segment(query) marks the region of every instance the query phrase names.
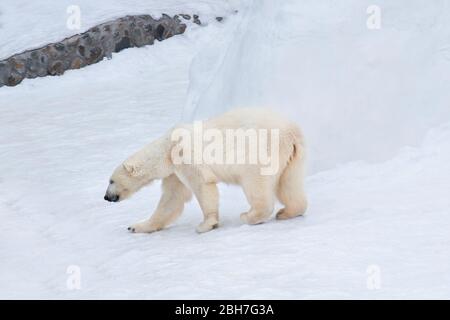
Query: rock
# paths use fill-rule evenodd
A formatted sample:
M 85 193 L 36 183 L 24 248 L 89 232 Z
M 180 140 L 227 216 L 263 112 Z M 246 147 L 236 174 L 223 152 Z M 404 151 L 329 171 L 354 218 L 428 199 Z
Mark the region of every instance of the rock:
M 216 19 L 218 22 L 222 22 L 223 21 L 223 17 L 216 17 Z
M 46 52 L 42 52 L 42 55 L 40 55 L 40 63 L 44 65 L 45 64 L 48 62 L 48 56 L 44 53 Z
M 83 45 L 79 45 L 81 46 L 78 46 L 78 50 L 79 56 L 80 54 L 83 58 L 85 55 L 86 50 L 85 47 Z
M 193 22 L 199 25 L 200 25 L 202 24 L 200 20 L 198 15 L 193 15 Z
M 142 35 L 142 31 L 141 30 L 136 28 L 132 32 L 133 45 L 134 45 L 137 47 L 141 47 L 145 45 L 146 44 L 144 40 Z
M 41 76 L 45 76 L 49 73 L 47 72 L 48 66 L 48 56 L 43 52 L 38 51 L 34 51 L 31 55 L 34 64 L 36 64 L 37 72 L 38 76 L 43 77 Z M 35 58 L 33 58 L 33 54 L 36 53 Z
M 6 84 L 6 80 L 10 72 L 9 70 L 9 66 L 5 62 L 1 62 L 3 63 L 0 63 L 0 86 L 4 85 Z
M 88 32 L 84 34 L 81 37 L 81 41 L 87 46 L 91 46 L 93 44 L 93 40 L 91 34 Z
M 116 43 L 115 47 L 114 52 L 118 52 L 126 48 L 129 48 L 131 45 L 130 38 L 125 36 L 117 43 Z
M 191 16 L 184 14 L 171 17 L 164 13 L 160 19 L 154 19 L 148 15 L 127 16 L 95 26 L 83 33 L 72 36 L 56 43 L 49 44 L 43 47 L 12 56 L 5 60 L 0 61 L 0 87 L 4 85 L 15 85 L 19 83 L 25 78 L 33 78 L 51 75 L 60 75 L 69 69 L 77 69 L 101 61 L 104 57 L 111 58 L 113 53 L 132 47 L 140 47 L 153 44 L 155 39 L 162 41 L 174 35 L 185 33 L 186 24 L 182 23 L 179 17 L 189 20 Z
M 59 51 L 64 51 L 65 49 L 65 45 L 62 43 L 58 43 L 54 45 L 55 49 Z
M 38 59 L 33 59 L 30 54 L 30 56 L 26 61 L 26 74 L 28 78 L 35 78 L 39 76 L 39 66 Z
M 151 33 L 153 30 L 152 25 L 150 24 L 146 24 L 148 25 L 145 25 L 144 29 L 147 34 Z
M 161 24 L 157 26 L 155 33 L 155 38 L 160 41 L 164 40 L 164 33 L 165 29 L 164 25 Z
M 65 70 L 64 69 L 64 63 L 61 61 L 56 61 L 52 63 L 48 69 L 48 73 L 51 75 L 61 75 L 63 74 Z
M 89 58 L 84 61 L 88 64 L 92 64 L 98 62 L 103 59 L 102 49 L 99 47 L 95 47 L 90 50 L 90 54 Z
M 19 74 L 20 75 L 24 75 L 26 72 L 26 66 L 25 62 L 18 58 L 11 58 L 9 62 L 9 64 L 11 68 L 11 70 Z
M 53 59 L 58 59 L 58 58 L 61 54 L 62 53 L 57 50 L 56 49 L 53 44 L 51 45 L 49 45 L 43 48 L 42 50 L 46 55 L 48 58 Z
M 83 61 L 79 58 L 75 58 L 72 62 L 70 68 L 73 69 L 80 69 L 83 65 L 84 67 L 84 65 Z
M 19 74 L 16 72 L 12 71 L 8 76 L 5 83 L 8 86 L 14 86 L 20 83 L 21 83 L 24 78 L 24 76 Z

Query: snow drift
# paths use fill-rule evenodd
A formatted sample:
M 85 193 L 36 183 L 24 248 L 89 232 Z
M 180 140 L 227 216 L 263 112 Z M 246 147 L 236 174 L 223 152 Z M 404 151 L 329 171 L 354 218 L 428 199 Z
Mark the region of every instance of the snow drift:
M 185 114 L 186 119 L 199 118 L 219 113 L 238 105 L 271 106 L 288 114 L 303 126 L 311 152 L 310 167 L 313 173 L 350 160 L 379 161 L 389 159 L 404 145 L 417 145 L 429 129 L 450 119 L 450 92 L 446 78 L 450 71 L 450 4 L 445 1 L 377 1 L 381 11 L 381 29 L 368 29 L 366 22 L 370 15 L 365 11 L 373 2 L 356 0 L 338 1 L 290 0 L 282 1 L 262 0 L 252 2 L 243 8 L 236 26 L 231 29 L 225 45 L 210 48 L 196 58 L 200 66 L 191 68 L 191 88 Z M 212 66 L 205 65 L 208 56 L 215 56 Z

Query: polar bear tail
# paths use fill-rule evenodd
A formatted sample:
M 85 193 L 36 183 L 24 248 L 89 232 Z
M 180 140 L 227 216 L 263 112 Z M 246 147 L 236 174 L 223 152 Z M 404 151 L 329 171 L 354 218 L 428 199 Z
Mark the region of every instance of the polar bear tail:
M 305 160 L 306 156 L 304 143 L 302 134 L 298 128 L 295 127 L 290 129 L 288 142 L 291 152 L 287 165 L 281 175 L 279 179 L 277 190 L 277 196 L 279 200 L 286 207 L 277 214 L 277 218 L 282 219 L 291 218 L 303 214 L 307 208 L 307 201 L 303 185 Z

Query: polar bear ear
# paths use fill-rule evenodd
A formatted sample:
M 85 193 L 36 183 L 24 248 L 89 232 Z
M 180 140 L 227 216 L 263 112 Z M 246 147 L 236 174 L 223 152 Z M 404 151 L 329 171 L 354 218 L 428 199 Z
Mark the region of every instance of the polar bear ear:
M 132 163 L 127 161 L 123 163 L 123 168 L 132 176 L 137 176 L 140 174 L 141 170 L 140 166 L 135 163 Z

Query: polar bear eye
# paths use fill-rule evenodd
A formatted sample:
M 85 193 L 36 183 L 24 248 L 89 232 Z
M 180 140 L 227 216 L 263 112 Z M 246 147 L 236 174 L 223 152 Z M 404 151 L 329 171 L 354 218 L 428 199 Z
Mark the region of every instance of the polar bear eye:
M 112 180 L 109 181 L 110 184 L 114 184 L 114 181 Z

